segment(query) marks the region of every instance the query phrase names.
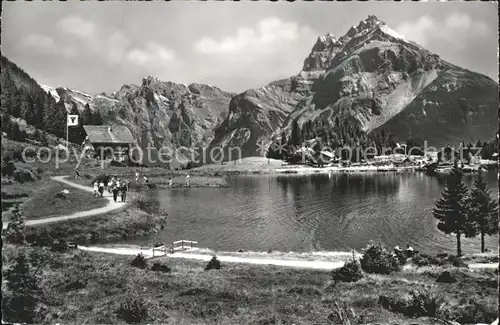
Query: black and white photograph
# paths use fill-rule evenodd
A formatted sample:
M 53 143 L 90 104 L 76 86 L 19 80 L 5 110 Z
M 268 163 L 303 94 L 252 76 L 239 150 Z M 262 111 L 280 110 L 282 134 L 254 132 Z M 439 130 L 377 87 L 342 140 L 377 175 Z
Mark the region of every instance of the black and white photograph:
M 79 1 L 1 1 L 1 90 L 2 324 L 339 325 L 499 325 L 499 295 L 499 6 L 493 1 Z

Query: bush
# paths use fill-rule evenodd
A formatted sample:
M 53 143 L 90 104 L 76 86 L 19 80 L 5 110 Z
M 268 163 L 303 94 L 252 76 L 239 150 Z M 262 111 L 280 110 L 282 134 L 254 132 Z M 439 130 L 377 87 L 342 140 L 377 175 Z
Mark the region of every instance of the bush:
M 152 271 L 158 272 L 169 273 L 171 270 L 168 266 L 157 262 L 156 264 L 155 262 L 151 268 Z
M 15 170 L 13 176 L 15 181 L 16 181 L 20 183 L 31 182 L 35 181 L 36 177 L 35 176 L 31 171 L 27 170 Z
M 443 302 L 443 298 L 434 291 L 431 291 L 425 288 L 421 288 L 411 291 L 406 295 L 400 295 L 396 297 L 388 297 L 383 295 L 379 297 L 379 302 L 382 306 L 384 308 L 390 311 L 400 313 L 407 317 L 415 317 L 415 318 L 427 316 L 428 317 L 436 317 L 439 309 Z
M 131 264 L 134 268 L 135 267 L 142 269 L 144 269 L 147 267 L 147 263 L 145 257 L 141 254 L 139 254 L 132 260 Z
M 419 267 L 424 266 L 431 266 L 429 265 L 440 266 L 451 265 L 457 267 L 468 267 L 467 263 L 465 263 L 462 259 L 457 257 L 454 255 L 450 255 L 446 253 L 442 253 L 434 256 L 430 256 L 425 254 L 418 254 L 411 258 L 412 263 Z
M 120 306 L 116 312 L 117 317 L 122 320 L 130 324 L 137 324 L 143 322 L 147 319 L 148 315 L 148 310 L 146 305 L 144 301 L 136 298 L 128 298 L 120 304 Z
M 419 267 L 426 266 L 430 265 L 431 263 L 428 256 L 423 254 L 418 254 L 411 258 L 412 265 L 413 264 Z
M 210 261 L 208 263 L 205 268 L 205 270 L 218 269 L 220 269 L 222 266 L 220 262 L 215 255 L 214 255 Z
M 158 214 L 162 212 L 160 205 L 160 202 L 155 198 L 148 196 L 144 195 L 141 195 L 134 200 L 134 203 L 137 208 L 151 215 L 154 214 Z
M 1 170 L 2 176 L 7 176 L 11 177 L 13 176 L 16 169 L 11 157 L 10 157 L 6 155 L 2 159 L 1 166 Z
M 370 243 L 367 247 L 363 252 L 363 256 L 361 260 L 361 266 L 362 270 L 368 273 L 387 274 L 397 271 L 401 269 L 401 265 L 396 257 L 386 250 L 381 243 Z
M 452 283 L 457 282 L 457 278 L 455 272 L 445 271 L 441 272 L 436 280 L 436 282 L 448 283 Z
M 327 318 L 332 324 L 347 325 L 361 324 L 365 323 L 364 315 L 357 315 L 353 308 L 343 301 L 335 301 L 333 313 L 332 311 Z
M 335 283 L 340 282 L 355 282 L 363 278 L 363 274 L 359 262 L 355 260 L 346 262 L 340 269 L 332 270 L 332 277 Z

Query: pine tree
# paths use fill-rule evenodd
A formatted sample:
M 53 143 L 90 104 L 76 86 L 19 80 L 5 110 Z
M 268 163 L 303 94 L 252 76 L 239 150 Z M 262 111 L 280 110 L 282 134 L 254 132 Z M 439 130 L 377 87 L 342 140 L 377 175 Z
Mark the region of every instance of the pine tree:
M 300 131 L 297 120 L 295 120 L 292 125 L 292 127 L 290 143 L 292 146 L 296 146 L 300 145 L 301 136 L 300 135 Z
M 15 262 L 10 268 L 5 271 L 5 278 L 7 281 L 7 287 L 12 294 L 3 301 L 3 317 L 10 322 L 14 322 L 33 323 L 36 316 L 35 308 L 37 303 L 38 285 L 38 280 L 36 276 L 31 270 L 27 259 L 23 251 L 20 251 Z
M 95 113 L 93 116 L 93 124 L 96 125 L 103 125 L 103 121 L 101 117 L 100 113 L 97 109 Z
M 484 235 L 493 235 L 498 233 L 498 202 L 493 199 L 485 181 L 484 180 L 481 173 L 475 182 L 471 192 L 470 205 L 470 219 L 474 222 L 476 227 L 477 227 L 481 237 L 481 252 L 485 251 Z
M 463 173 L 458 169 L 454 167 L 451 173 L 447 180 L 445 189 L 442 193 L 442 197 L 436 202 L 436 206 L 433 211 L 434 217 L 439 220 L 437 227 L 438 229 L 446 234 L 455 234 L 457 243 L 457 255 L 459 258 L 462 254 L 461 249 L 461 236 L 471 237 L 475 235 L 472 224 L 468 217 L 468 189 L 463 180 Z
M 26 93 L 21 96 L 20 110 L 22 114 L 23 119 L 25 120 L 27 124 L 32 125 L 36 125 L 36 112 L 31 96 L 28 96 L 30 95 Z
M 25 236 L 25 223 L 24 218 L 21 213 L 19 206 L 15 206 L 12 217 L 8 224 L 7 231 L 5 238 L 6 242 L 18 245 L 23 245 L 26 243 Z
M 45 115 L 45 106 L 41 97 L 36 97 L 34 105 L 35 115 L 35 120 L 34 124 L 38 129 L 45 130 L 45 120 L 46 122 Z
M 82 114 L 82 125 L 93 125 L 93 114 L 88 103 L 87 103 Z

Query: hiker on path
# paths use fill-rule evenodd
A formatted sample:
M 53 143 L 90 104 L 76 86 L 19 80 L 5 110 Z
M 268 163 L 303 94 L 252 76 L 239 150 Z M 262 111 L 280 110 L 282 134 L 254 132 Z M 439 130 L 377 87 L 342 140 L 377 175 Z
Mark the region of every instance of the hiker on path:
M 109 194 L 113 193 L 112 192 L 113 184 L 112 178 L 110 178 L 107 184 L 107 189 Z
M 128 188 L 128 184 L 124 182 L 123 181 L 121 188 L 121 201 L 124 202 L 125 202 Z
M 190 186 L 190 176 L 189 172 L 186 176 L 186 183 L 189 188 Z
M 98 181 L 95 181 L 93 185 L 93 193 L 94 197 L 97 197 L 98 196 L 98 192 L 99 186 Z
M 75 171 L 76 175 L 76 179 L 82 179 L 78 166 L 77 168 L 76 166 Z
M 120 184 L 119 180 L 115 182 L 112 190 L 113 194 L 113 198 L 114 202 L 117 202 L 118 194 L 120 190 Z
M 102 197 L 104 192 L 104 181 L 101 181 L 99 184 L 98 190 L 100 195 L 100 197 Z
M 145 186 L 148 187 L 148 180 L 147 176 L 144 175 L 143 178 Z
M 136 184 L 139 184 L 139 179 L 140 175 L 138 171 L 137 172 L 136 170 L 135 175 Z
M 169 179 L 169 187 L 172 188 L 173 184 L 173 180 L 171 176 Z

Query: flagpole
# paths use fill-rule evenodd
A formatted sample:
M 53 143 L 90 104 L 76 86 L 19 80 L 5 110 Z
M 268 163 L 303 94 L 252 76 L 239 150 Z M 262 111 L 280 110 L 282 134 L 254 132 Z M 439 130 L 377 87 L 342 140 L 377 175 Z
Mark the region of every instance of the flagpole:
M 68 133 L 69 127 L 68 123 L 69 119 L 69 114 L 67 114 L 67 121 L 66 125 L 67 123 L 66 129 L 67 133 L 66 131 L 66 138 L 67 150 L 69 150 L 69 131 Z

